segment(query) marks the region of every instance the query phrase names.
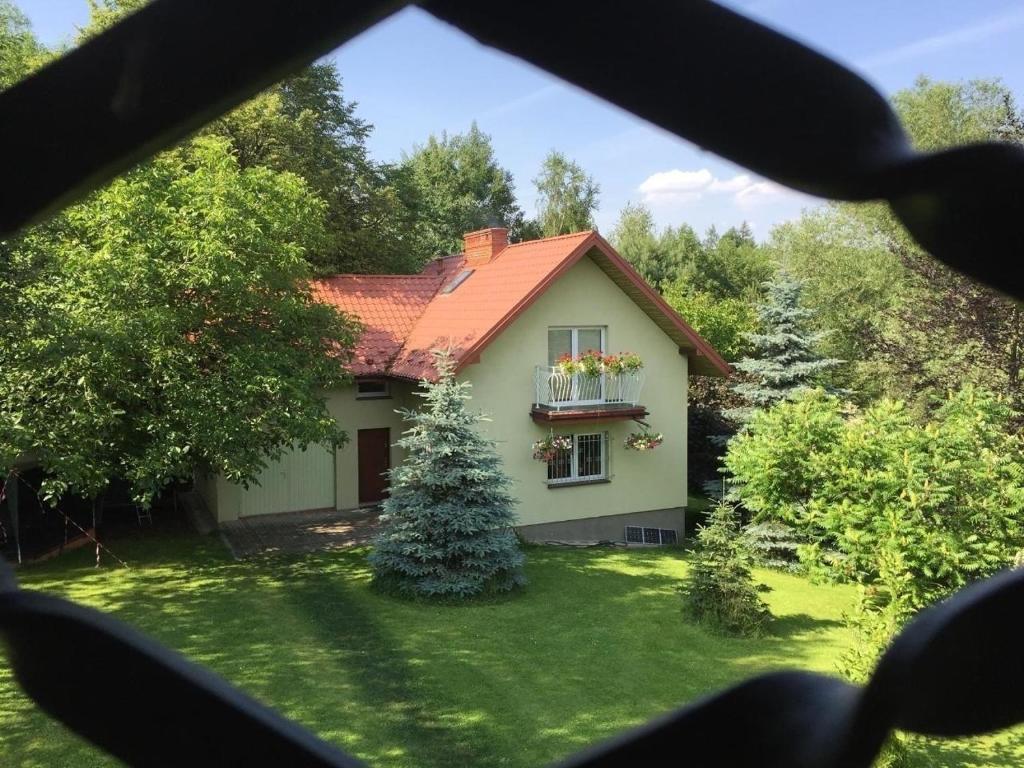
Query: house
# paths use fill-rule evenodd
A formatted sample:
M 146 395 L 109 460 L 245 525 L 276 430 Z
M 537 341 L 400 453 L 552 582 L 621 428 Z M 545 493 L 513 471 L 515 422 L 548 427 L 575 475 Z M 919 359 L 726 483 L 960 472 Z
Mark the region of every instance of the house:
M 514 484 L 521 534 L 529 540 L 624 540 L 629 540 L 669 541 L 682 536 L 687 498 L 687 403 L 689 374 L 726 376 L 729 366 L 597 233 L 591 231 L 509 245 L 505 228 L 491 228 L 464 235 L 464 253 L 435 260 L 418 275 L 337 275 L 315 283 L 318 298 L 360 318 L 365 327 L 353 360 L 354 385 L 329 393 L 328 408 L 352 439 L 338 449 L 317 447 L 293 451 L 263 471 L 259 484 L 246 488 L 212 477 L 202 487 L 207 503 L 221 523 L 250 515 L 330 508 L 342 510 L 379 503 L 386 495 L 386 471 L 403 460 L 396 442 L 406 427 L 396 409 L 418 407 L 417 383 L 434 376 L 432 349 L 451 349 L 459 378 L 473 383 L 471 406 L 493 419 L 482 427 L 494 439 Z M 639 356 L 643 369 L 595 376 L 563 372 L 558 360 L 592 350 L 610 354 L 629 352 Z M 547 463 L 533 458 L 533 443 L 552 435 L 567 435 L 572 446 Z M 627 450 L 623 441 L 646 424 L 665 439 L 654 451 Z

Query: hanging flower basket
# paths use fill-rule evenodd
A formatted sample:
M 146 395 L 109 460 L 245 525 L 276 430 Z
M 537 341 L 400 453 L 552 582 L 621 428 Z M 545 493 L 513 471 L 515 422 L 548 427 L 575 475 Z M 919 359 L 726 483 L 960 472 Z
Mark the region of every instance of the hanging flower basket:
M 534 442 L 532 447 L 534 459 L 545 463 L 549 463 L 555 459 L 560 452 L 572 451 L 572 437 L 567 435 L 552 435 Z
M 648 451 L 653 450 L 662 444 L 663 440 L 663 433 L 655 433 L 646 430 L 642 432 L 635 432 L 626 437 L 624 441 L 624 447 L 629 450 L 644 451 Z

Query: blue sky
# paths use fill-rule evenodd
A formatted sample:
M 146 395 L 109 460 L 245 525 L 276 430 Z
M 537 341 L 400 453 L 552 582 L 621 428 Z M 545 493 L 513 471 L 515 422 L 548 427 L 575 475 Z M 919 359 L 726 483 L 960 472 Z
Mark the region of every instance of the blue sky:
M 610 232 L 625 202 L 647 202 L 661 226 L 688 223 L 700 232 L 713 223 L 721 230 L 747 220 L 760 238 L 767 235 L 773 224 L 795 217 L 804 208 L 818 202 L 747 174 L 741 169 L 511 57 L 489 50 L 416 8 L 400 12 L 332 54 L 342 74 L 345 97 L 358 102 L 358 114 L 376 126 L 368 145 L 377 160 L 394 160 L 432 133 L 465 131 L 474 119 L 491 136 L 499 161 L 513 173 L 521 205 L 532 214 L 536 196 L 531 182 L 545 154 L 554 147 L 580 162 L 601 184 L 601 203 L 596 222 L 603 232 Z M 849 65 L 887 94 L 911 85 L 919 74 L 946 81 L 999 76 L 1024 102 L 1024 3 L 996 0 L 729 0 L 726 4 L 794 36 Z M 51 45 L 67 39 L 88 16 L 87 0 L 16 0 L 42 39 Z M 751 130 L 757 130 L 756 115 L 751 115 Z

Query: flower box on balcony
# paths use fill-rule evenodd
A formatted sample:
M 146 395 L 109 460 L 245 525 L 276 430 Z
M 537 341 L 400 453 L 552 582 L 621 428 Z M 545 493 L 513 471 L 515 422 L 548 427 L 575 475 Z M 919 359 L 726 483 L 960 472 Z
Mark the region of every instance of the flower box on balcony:
M 600 420 L 634 418 L 646 415 L 646 411 L 639 402 L 644 382 L 644 373 L 641 366 L 630 369 L 618 366 L 616 372 L 612 372 L 612 366 L 603 366 L 595 373 L 590 369 L 587 373 L 580 369 L 570 369 L 576 372 L 566 373 L 566 366 L 561 364 L 554 366 L 537 366 L 535 370 L 535 394 L 532 414 L 535 421 L 576 420 Z

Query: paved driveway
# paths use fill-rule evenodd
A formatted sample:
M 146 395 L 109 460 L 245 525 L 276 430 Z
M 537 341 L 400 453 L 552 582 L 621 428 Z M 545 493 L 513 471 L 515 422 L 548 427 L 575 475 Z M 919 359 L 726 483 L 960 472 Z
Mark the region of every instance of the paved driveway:
M 236 557 L 242 558 L 268 554 L 288 554 L 314 552 L 345 548 L 368 543 L 377 530 L 379 511 L 376 507 L 363 510 L 338 511 L 331 509 L 249 517 L 223 524 L 220 531 Z

